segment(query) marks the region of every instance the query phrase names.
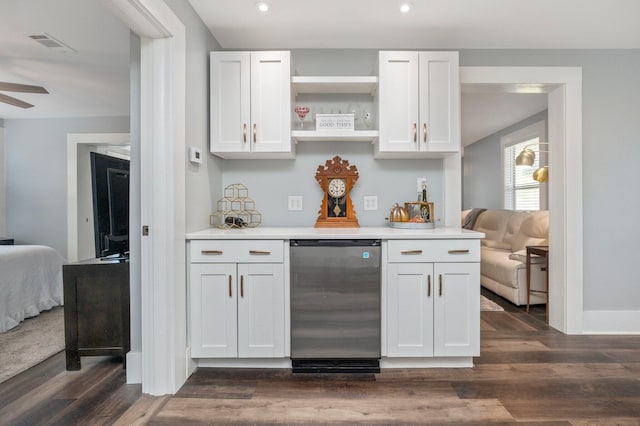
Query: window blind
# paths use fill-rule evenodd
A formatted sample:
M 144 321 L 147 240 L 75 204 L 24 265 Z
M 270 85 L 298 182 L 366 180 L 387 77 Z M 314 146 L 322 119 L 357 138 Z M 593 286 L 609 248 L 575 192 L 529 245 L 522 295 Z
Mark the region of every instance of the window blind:
M 536 147 L 532 147 L 536 153 L 536 157 L 532 167 L 520 166 L 516 168 L 515 161 L 516 157 L 527 145 L 537 143 L 540 139 L 536 137 L 519 143 L 504 147 L 503 155 L 504 163 L 504 205 L 506 209 L 521 211 L 535 211 L 540 209 L 540 183 L 533 179 L 533 173 L 539 166 L 539 154 Z

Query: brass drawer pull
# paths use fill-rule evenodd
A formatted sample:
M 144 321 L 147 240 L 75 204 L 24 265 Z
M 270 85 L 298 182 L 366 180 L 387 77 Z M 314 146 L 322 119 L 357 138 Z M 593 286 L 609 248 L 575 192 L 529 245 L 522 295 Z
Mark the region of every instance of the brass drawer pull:
M 417 125 L 415 122 L 413 125 L 413 142 L 416 143 L 417 141 Z
M 248 252 L 252 255 L 270 255 L 271 253 L 271 251 L 259 250 L 251 250 Z
M 256 143 L 257 141 L 257 127 L 255 123 L 253 125 L 253 142 Z
M 448 253 L 451 254 L 467 254 L 471 251 L 467 249 L 462 250 L 462 249 L 460 250 L 449 250 Z
M 431 295 L 431 277 L 432 276 L 428 275 L 428 283 L 427 296 L 430 297 Z
M 247 141 L 247 125 L 245 122 L 243 125 L 243 143 L 246 143 Z
M 427 137 L 428 133 L 427 132 L 427 126 L 425 122 L 423 125 L 424 143 L 428 142 L 427 141 Z
M 201 250 L 201 254 L 204 255 L 222 255 L 223 253 L 223 251 L 219 250 Z
M 241 275 L 240 280 L 240 294 L 243 299 L 244 296 L 244 279 L 243 275 Z
M 229 296 L 231 299 L 232 295 L 232 277 L 233 276 L 229 275 L 228 286 L 229 292 Z
M 401 254 L 406 254 L 411 255 L 418 254 L 422 254 L 423 251 L 421 250 L 401 250 Z
M 442 274 L 439 274 L 439 296 L 442 296 Z

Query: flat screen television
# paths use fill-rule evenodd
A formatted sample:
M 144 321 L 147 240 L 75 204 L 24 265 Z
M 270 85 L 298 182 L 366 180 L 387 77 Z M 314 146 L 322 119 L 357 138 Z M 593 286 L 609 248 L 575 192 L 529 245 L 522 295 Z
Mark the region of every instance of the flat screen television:
M 97 258 L 127 258 L 129 250 L 129 173 L 130 161 L 93 152 L 90 152 L 92 184 L 95 251 Z

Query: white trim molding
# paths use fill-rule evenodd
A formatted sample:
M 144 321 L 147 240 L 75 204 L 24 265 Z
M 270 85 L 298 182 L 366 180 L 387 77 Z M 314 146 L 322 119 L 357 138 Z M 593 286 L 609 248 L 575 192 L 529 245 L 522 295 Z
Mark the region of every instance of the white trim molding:
M 549 166 L 549 217 L 550 263 L 549 325 L 568 334 L 581 334 L 583 330 L 583 207 L 582 156 L 582 69 L 578 67 L 460 67 L 460 84 L 491 85 L 505 89 L 496 91 L 518 91 L 518 86 L 535 84 L 542 93 L 547 93 L 549 106 L 548 117 Z
M 583 330 L 583 334 L 627 334 L 640 335 L 640 311 L 584 311 Z
M 141 224 L 148 227 L 148 235 L 142 236 L 140 259 L 141 284 L 142 380 L 142 392 L 154 395 L 174 394 L 187 379 L 188 361 L 186 354 L 186 271 L 185 248 L 185 172 L 186 42 L 185 26 L 164 2 L 156 0 L 101 0 L 141 38 L 141 157 L 140 161 L 141 179 Z

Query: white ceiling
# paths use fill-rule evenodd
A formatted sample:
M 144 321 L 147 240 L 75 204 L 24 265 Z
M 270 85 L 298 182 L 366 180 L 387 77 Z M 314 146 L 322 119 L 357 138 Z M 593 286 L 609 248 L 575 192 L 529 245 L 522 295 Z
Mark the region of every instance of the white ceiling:
M 268 0 L 273 9 L 267 14 L 256 13 L 255 0 L 189 0 L 222 46 L 227 49 L 359 48 L 391 49 L 538 48 L 640 48 L 640 32 L 637 22 L 640 11 L 640 0 L 414 0 L 414 14 L 402 15 L 398 10 L 400 0 L 323 0 L 314 2 L 298 0 Z M 56 117 L 116 116 L 129 114 L 129 30 L 103 6 L 100 0 L 0 0 L 0 81 L 40 85 L 49 89 L 50 95 L 7 93 L 37 106 L 26 110 L 0 103 L 0 119 Z M 463 91 L 463 145 L 485 136 L 546 108 L 545 95 L 523 95 L 488 93 L 467 93 Z M 45 32 L 74 48 L 76 52 L 62 53 L 46 49 L 25 36 Z

